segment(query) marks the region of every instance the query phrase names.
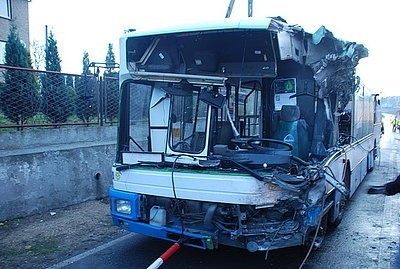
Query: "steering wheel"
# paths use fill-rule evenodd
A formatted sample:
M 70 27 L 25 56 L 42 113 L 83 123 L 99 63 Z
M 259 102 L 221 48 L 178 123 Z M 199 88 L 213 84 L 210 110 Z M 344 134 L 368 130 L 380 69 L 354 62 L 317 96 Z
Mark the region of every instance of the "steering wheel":
M 181 140 L 176 142 L 177 143 L 172 146 L 173 150 L 174 149 L 178 148 L 179 145 L 182 145 L 182 150 L 189 150 L 191 146 L 190 145 L 187 141 L 188 140 L 193 137 L 193 134 L 191 134 L 191 135 Z
M 179 141 L 171 147 L 174 149 L 174 150 L 178 148 L 178 146 L 182 145 L 181 151 L 182 150 L 189 150 L 190 148 L 190 144 L 187 142 L 183 140 L 182 140 L 180 141 Z
M 289 151 L 293 150 L 293 146 L 290 144 L 286 142 L 279 140 L 264 138 L 252 138 L 248 140 L 247 141 L 247 145 L 251 148 L 255 149 L 272 150 L 278 150 Z M 262 142 L 266 142 L 269 144 L 275 144 L 280 145 L 285 147 L 283 148 L 274 148 L 262 146 Z M 257 145 L 254 143 L 259 142 L 260 142 L 261 145 Z

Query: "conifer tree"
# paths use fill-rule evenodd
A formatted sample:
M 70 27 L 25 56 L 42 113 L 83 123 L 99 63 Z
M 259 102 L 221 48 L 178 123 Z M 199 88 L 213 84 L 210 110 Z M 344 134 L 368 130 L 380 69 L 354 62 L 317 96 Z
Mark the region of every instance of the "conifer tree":
M 71 75 L 67 75 L 66 80 L 66 86 L 69 87 L 74 87 L 74 85 L 73 76 Z
M 66 87 L 68 95 L 69 103 L 69 111 L 71 115 L 75 115 L 76 114 L 77 96 L 76 91 L 74 85 L 74 76 L 70 75 L 67 75 L 66 78 Z
M 109 121 L 115 121 L 118 111 L 119 89 L 118 72 L 113 71 L 115 68 L 115 55 L 113 51 L 113 47 L 111 43 L 108 43 L 108 49 L 107 54 L 105 60 L 107 69 L 104 75 L 105 87 L 105 115 Z
M 108 49 L 107 54 L 105 60 L 108 72 L 112 72 L 115 66 L 115 53 L 113 51 L 113 46 L 110 42 L 108 45 Z
M 89 68 L 90 64 L 90 62 L 89 53 L 87 51 L 84 51 L 82 61 L 82 67 L 83 65 L 82 73 L 83 75 L 87 75 L 92 74 Z
M 7 69 L 4 73 L 4 83 L 0 88 L 0 111 L 6 115 L 10 121 L 19 125 L 23 124 L 38 111 L 39 103 L 39 98 L 38 87 L 33 73 L 28 71 Z M 17 28 L 13 23 L 10 28 L 5 51 L 5 65 L 26 68 L 32 68 L 31 62 L 28 51 L 19 38 Z
M 70 103 L 68 92 L 65 85 L 65 79 L 63 75 L 59 74 L 49 74 L 44 75 L 43 86 L 43 112 L 50 118 L 51 122 L 56 123 L 61 123 L 66 122 L 68 117 L 71 113 L 70 108 L 71 108 Z M 51 31 L 47 40 L 47 46 L 45 49 L 45 69 L 48 71 L 52 71 L 61 72 L 61 60 L 60 56 L 58 52 L 57 42 L 52 31 Z
M 83 67 L 82 72 L 82 77 L 76 79 L 75 84 L 76 96 L 77 94 L 76 101 L 76 113 L 79 118 L 84 122 L 88 122 L 92 120 L 98 113 L 97 106 L 96 91 L 96 81 L 89 69 L 90 63 L 89 53 L 86 50 L 83 55 L 82 62 Z

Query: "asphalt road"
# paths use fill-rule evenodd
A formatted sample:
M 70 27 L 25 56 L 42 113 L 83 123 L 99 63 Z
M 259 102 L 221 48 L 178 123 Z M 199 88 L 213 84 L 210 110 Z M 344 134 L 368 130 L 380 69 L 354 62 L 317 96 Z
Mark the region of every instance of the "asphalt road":
M 343 221 L 337 229 L 329 233 L 318 250 L 312 252 L 303 268 L 396 268 L 394 264 L 399 242 L 400 232 L 400 219 L 399 215 L 400 195 L 388 197 L 381 195 L 368 195 L 366 191 L 369 185 L 380 185 L 400 174 L 400 133 L 393 134 L 387 125 L 386 134 L 382 137 L 380 157 L 377 161 L 377 167 L 366 178 L 356 193 L 348 203 Z M 184 247 L 161 268 L 220 268 L 298 268 L 306 254 L 306 250 L 299 248 L 292 248 L 276 251 L 270 251 L 265 261 L 266 253 L 251 253 L 247 251 L 228 247 L 223 247 L 214 251 L 205 251 L 188 247 Z M 135 234 L 130 234 L 53 266 L 52 269 L 61 268 L 67 269 L 92 268 L 122 269 L 127 268 L 146 268 L 172 244 L 167 242 Z

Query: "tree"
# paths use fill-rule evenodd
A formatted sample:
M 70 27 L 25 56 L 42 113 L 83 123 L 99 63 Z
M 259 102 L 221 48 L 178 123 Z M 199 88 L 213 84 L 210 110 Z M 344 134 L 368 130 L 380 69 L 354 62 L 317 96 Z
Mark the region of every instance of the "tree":
M 68 95 L 69 105 L 69 111 L 71 115 L 75 115 L 76 114 L 77 96 L 74 84 L 74 76 L 72 75 L 67 75 L 66 78 L 66 87 Z
M 116 72 L 107 72 L 104 76 L 104 89 L 105 111 L 105 115 L 110 122 L 115 121 L 118 113 L 119 97 L 119 86 L 118 73 Z
M 34 74 L 30 71 L 6 69 L 4 73 L 4 83 L 0 90 L 0 109 L 12 122 L 19 125 L 23 124 L 38 111 L 39 99 L 38 89 Z M 5 62 L 6 65 L 10 66 L 26 68 L 32 68 L 29 54 L 26 48 L 19 38 L 17 28 L 13 23 L 11 26 L 6 45 Z
M 66 80 L 66 86 L 69 87 L 74 87 L 73 75 L 67 75 Z
M 108 49 L 107 54 L 105 59 L 107 70 L 108 72 L 112 72 L 115 66 L 115 55 L 113 51 L 113 46 L 110 42 L 108 45 Z
M 111 43 L 108 43 L 108 49 L 107 54 L 105 60 L 107 68 L 106 72 L 104 74 L 104 82 L 105 88 L 104 86 L 105 108 L 105 116 L 110 122 L 116 120 L 116 118 L 118 111 L 119 89 L 118 72 L 112 72 L 115 68 L 115 55 L 113 51 L 113 47 Z
M 92 74 L 89 68 L 90 66 L 90 64 L 89 53 L 86 51 L 85 50 L 83 56 L 82 61 L 83 67 L 82 74 L 86 75 L 91 74 Z
M 36 40 L 35 39 L 32 43 L 31 48 L 33 61 L 33 65 L 37 70 L 41 69 L 43 63 L 45 59 L 44 48 L 44 46 L 39 44 L 40 43 Z
M 42 81 L 43 87 L 43 112 L 50 118 L 52 123 L 62 123 L 67 121 L 68 116 L 70 116 L 71 112 L 70 100 L 68 92 L 65 85 L 65 79 L 62 74 L 52 73 L 47 73 L 44 77 L 44 81 Z M 61 72 L 61 60 L 58 51 L 57 43 L 51 30 L 49 36 L 47 40 L 47 46 L 45 49 L 45 69 L 48 71 L 52 71 Z
M 47 40 L 47 46 L 45 49 L 45 65 L 46 70 L 50 71 L 54 71 L 61 72 L 61 60 L 58 52 L 57 41 L 55 40 L 54 35 L 52 31 L 51 30 Z
M 82 77 L 77 77 L 75 82 L 76 100 L 76 115 L 84 122 L 88 122 L 92 119 L 89 118 L 96 116 L 98 113 L 97 106 L 96 93 L 95 88 L 96 90 L 96 82 L 95 77 L 91 76 L 92 74 L 89 69 L 90 61 L 89 54 L 86 50 L 83 55 L 82 62 L 83 66 L 82 73 Z

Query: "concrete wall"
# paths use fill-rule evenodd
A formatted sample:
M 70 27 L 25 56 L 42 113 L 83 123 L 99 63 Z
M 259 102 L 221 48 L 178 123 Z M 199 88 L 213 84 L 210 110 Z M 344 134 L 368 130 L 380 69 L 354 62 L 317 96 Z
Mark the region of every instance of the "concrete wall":
M 111 167 L 115 157 L 116 127 L 82 127 L 32 130 L 20 132 L 0 132 L 0 221 L 18 217 L 78 203 L 88 200 L 107 196 L 107 191 L 112 181 Z

